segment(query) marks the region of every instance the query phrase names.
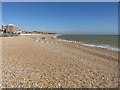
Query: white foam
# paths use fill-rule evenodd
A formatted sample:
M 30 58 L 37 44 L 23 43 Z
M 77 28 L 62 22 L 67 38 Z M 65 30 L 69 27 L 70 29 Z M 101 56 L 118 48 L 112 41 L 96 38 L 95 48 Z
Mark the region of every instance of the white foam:
M 109 50 L 120 51 L 120 48 L 113 47 L 109 45 L 100 45 L 88 44 L 80 43 L 80 44 L 93 47 L 104 48 L 105 50 L 105 48 Z
M 109 50 L 120 51 L 120 48 L 113 47 L 109 45 L 101 45 L 89 44 L 83 43 L 78 41 L 74 41 L 62 39 L 60 39 L 56 36 L 55 35 L 55 39 L 59 39 L 58 40 L 67 42 L 71 42 L 84 45 L 86 46 L 95 47 L 101 48 L 105 48 Z

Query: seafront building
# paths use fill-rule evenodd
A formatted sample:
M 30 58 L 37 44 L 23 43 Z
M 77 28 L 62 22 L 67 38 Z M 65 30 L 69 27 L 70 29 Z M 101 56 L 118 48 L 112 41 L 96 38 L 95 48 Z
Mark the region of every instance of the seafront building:
M 4 33 L 3 32 L 1 28 L 0 30 L 0 34 Z
M 18 26 L 11 24 L 7 24 L 9 25 L 2 25 L 2 29 L 0 30 L 0 34 L 4 34 L 5 33 L 10 34 L 8 33 L 13 34 L 27 35 L 31 35 L 42 34 L 56 34 L 54 33 L 46 32 L 34 31 L 20 30 Z
M 19 27 L 12 24 L 7 24 L 9 25 L 2 25 L 2 29 L 4 33 L 18 33 L 19 29 Z

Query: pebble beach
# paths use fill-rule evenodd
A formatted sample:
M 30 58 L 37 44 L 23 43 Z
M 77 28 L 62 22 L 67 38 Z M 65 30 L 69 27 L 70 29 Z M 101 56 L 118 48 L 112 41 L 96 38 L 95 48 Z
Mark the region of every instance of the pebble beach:
M 0 46 L 3 46 L 0 50 L 1 51 L 1 56 L 0 60 L 2 61 L 2 69 L 1 67 L 2 73 L 1 75 L 2 79 L 2 88 L 117 88 L 118 86 L 118 51 L 114 51 L 95 47 L 86 46 L 74 43 L 56 39 L 52 38 L 52 37 L 57 35 L 30 35 L 28 36 L 23 36 L 5 37 L 1 37 L 0 42 Z

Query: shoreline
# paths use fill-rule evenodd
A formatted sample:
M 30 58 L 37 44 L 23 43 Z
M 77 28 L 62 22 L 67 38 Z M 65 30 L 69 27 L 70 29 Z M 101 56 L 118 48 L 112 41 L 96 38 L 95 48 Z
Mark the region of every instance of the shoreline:
M 81 41 L 69 40 L 64 39 L 62 38 L 58 38 L 58 37 L 63 35 L 59 35 L 54 37 L 53 35 L 53 38 L 67 42 L 69 42 L 74 43 L 80 45 L 78 44 L 87 46 L 91 47 L 95 47 L 104 49 L 116 51 L 120 51 L 120 48 L 111 47 L 108 45 L 101 45 L 89 44 L 82 43 Z
M 5 88 L 56 88 L 116 88 L 118 85 L 118 53 L 119 52 L 110 50 L 92 47 L 90 47 L 83 45 L 77 45 L 74 43 L 70 43 L 62 41 L 61 41 L 51 38 L 55 35 L 27 35 L 29 36 L 8 37 L 2 37 L 2 82 L 3 80 L 2 87 Z

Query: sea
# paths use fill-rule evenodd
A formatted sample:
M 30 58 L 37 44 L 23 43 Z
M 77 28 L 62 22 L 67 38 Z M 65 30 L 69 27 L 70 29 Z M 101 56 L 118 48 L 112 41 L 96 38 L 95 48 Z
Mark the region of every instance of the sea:
M 82 44 L 88 46 L 96 47 L 110 49 L 111 50 L 120 51 L 120 47 L 119 49 L 120 43 L 118 42 L 118 38 L 120 38 L 120 35 L 60 35 L 62 36 L 58 36 L 57 39 L 65 40 L 73 42 L 80 44 Z

